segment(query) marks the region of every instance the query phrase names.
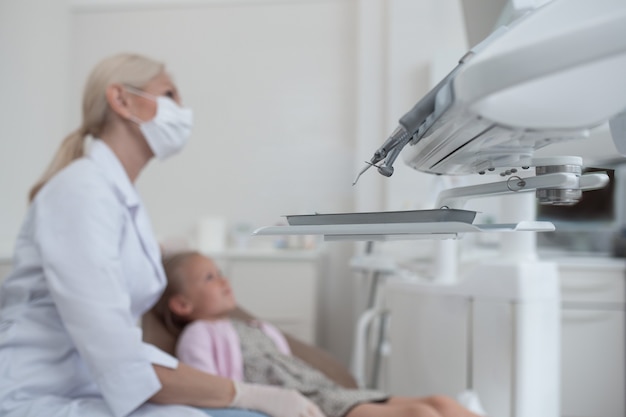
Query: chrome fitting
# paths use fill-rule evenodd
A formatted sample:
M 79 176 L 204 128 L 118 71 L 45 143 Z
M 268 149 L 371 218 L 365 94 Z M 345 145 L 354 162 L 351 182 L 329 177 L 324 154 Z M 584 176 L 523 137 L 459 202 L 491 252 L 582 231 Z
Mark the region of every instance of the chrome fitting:
M 582 197 L 582 190 L 569 188 L 565 189 L 554 188 L 536 189 L 536 196 L 540 204 L 545 205 L 571 206 L 579 202 Z M 582 173 L 582 165 L 567 163 L 560 165 L 556 165 L 536 166 L 535 170 L 537 176 L 555 173 L 570 173 L 580 177 Z

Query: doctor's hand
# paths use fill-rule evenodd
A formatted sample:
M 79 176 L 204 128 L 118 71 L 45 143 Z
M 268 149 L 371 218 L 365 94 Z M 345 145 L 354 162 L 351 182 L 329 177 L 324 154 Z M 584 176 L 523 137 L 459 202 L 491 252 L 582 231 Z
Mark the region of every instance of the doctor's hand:
M 234 381 L 235 391 L 235 396 L 230 406 L 232 407 L 250 409 L 263 412 L 273 417 L 325 417 L 324 415 L 316 405 L 297 391 L 296 390 L 266 385 L 243 383 Z

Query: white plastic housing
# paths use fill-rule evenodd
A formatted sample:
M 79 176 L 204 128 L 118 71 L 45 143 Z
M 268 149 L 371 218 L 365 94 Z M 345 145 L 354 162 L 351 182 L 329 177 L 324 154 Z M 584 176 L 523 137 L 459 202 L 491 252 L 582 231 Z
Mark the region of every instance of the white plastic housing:
M 434 123 L 417 142 L 405 147 L 402 156 L 408 165 L 420 171 L 447 174 L 468 174 L 487 170 L 491 168 L 531 166 L 535 150 L 555 142 L 587 138 L 589 129 L 606 122 L 626 108 L 626 2 L 622 0 L 556 0 L 527 15 L 483 47 L 462 65 L 448 87 L 438 92 Z

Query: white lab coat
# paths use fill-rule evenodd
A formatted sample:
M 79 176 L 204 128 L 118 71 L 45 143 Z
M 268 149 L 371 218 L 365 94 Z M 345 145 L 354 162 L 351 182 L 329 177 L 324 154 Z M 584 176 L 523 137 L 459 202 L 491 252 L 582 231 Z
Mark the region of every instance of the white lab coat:
M 151 364 L 176 368 L 177 360 L 153 346 L 143 343 L 141 330 L 136 324 L 143 313 L 155 303 L 165 286 L 165 278 L 160 259 L 159 247 L 153 235 L 147 214 L 133 186 L 115 155 L 101 140 L 95 140 L 88 157 L 77 160 L 54 177 L 39 193 L 31 205 L 16 244 L 13 270 L 0 289 L 0 417 L 117 417 L 128 416 L 207 417 L 204 412 L 185 406 L 161 406 L 145 402 L 162 387 Z

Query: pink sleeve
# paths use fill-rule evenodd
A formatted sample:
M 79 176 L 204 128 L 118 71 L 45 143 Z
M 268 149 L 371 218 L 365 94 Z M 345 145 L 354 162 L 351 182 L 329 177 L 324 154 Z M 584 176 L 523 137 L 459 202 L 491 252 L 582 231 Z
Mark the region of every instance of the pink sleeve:
M 214 359 L 212 338 L 210 332 L 206 331 L 201 322 L 195 322 L 187 325 L 179 338 L 176 349 L 176 354 L 179 359 L 186 364 L 202 371 L 213 374 L 218 374 L 216 365 Z
M 280 352 L 286 355 L 292 355 L 287 341 L 283 334 L 274 326 L 265 322 L 261 322 L 261 328 L 264 333 L 273 340 Z
M 229 320 L 218 320 L 214 321 L 198 320 L 186 326 L 178 341 L 177 348 L 177 356 L 183 362 L 202 371 L 239 381 L 243 381 L 243 361 L 240 343 L 237 333 Z

